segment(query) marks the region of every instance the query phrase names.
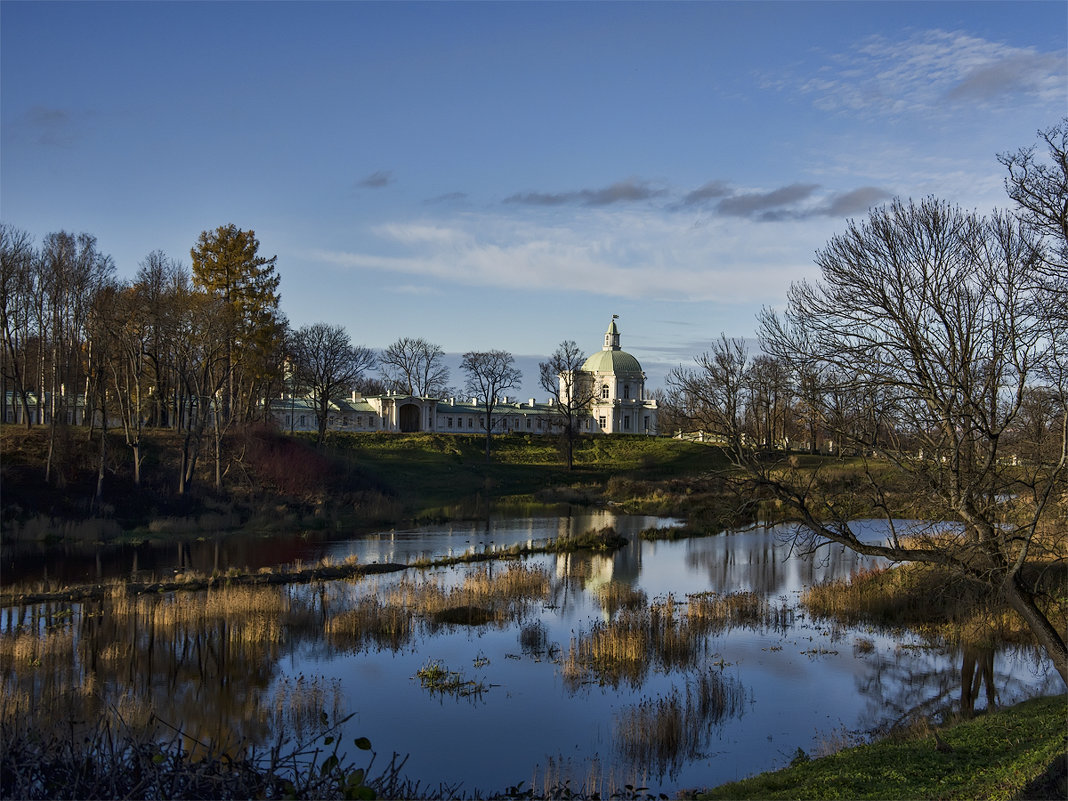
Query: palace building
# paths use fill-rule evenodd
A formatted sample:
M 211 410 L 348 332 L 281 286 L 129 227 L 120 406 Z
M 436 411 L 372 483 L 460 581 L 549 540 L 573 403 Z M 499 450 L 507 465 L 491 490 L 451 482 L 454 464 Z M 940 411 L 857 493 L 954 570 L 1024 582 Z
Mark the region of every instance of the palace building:
M 573 387 L 585 397 L 592 397 L 589 414 L 577 421 L 579 433 L 657 435 L 657 402 L 645 396 L 645 375 L 637 359 L 620 348 L 620 334 L 613 316 L 601 350 L 590 356 L 569 382 L 561 375 L 561 396 L 566 397 L 566 387 Z M 362 432 L 370 431 L 460 433 L 485 433 L 487 424 L 485 407 L 473 398 L 428 398 L 395 394 L 363 397 L 354 393 L 350 398 L 331 403 L 327 430 Z M 538 403 L 532 398 L 524 402 L 505 397 L 498 399 L 488 422 L 494 433 L 546 434 L 559 432 L 561 423 L 557 409 L 552 402 Z M 272 414 L 281 429 L 288 432 L 317 430 L 314 406 L 308 399 L 288 395 L 272 403 Z

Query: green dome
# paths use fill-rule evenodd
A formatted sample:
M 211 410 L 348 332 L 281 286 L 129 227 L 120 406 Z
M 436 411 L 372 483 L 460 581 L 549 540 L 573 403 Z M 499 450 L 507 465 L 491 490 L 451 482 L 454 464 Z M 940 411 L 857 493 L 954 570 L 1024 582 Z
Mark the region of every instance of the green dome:
M 583 371 L 592 372 L 615 373 L 641 373 L 642 369 L 636 358 L 627 352 L 620 350 L 602 350 L 590 356 L 584 363 L 582 367 Z

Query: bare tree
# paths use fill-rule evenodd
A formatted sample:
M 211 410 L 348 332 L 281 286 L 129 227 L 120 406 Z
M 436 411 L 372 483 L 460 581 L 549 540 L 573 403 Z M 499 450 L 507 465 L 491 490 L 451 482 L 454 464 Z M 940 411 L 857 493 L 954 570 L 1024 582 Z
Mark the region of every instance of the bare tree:
M 541 387 L 548 392 L 552 400 L 552 409 L 549 420 L 550 428 L 559 426 L 564 445 L 568 471 L 573 469 L 574 442 L 578 434 L 578 427 L 582 419 L 588 415 L 597 392 L 591 377 L 581 371 L 586 355 L 573 340 L 566 340 L 561 343 L 547 361 L 539 364 Z
M 122 285 L 112 284 L 100 291 L 93 306 L 98 343 L 106 360 L 107 374 L 111 384 L 101 382 L 102 388 L 111 389 L 110 393 L 102 393 L 101 408 L 102 425 L 106 428 L 109 411 L 109 396 L 122 424 L 126 443 L 132 454 L 134 484 L 141 484 L 142 450 L 142 439 L 149 408 L 149 390 L 151 386 L 151 372 L 148 358 L 150 330 L 147 305 L 142 302 L 138 285 Z
M 14 418 L 16 414 L 16 403 L 20 404 L 25 424 L 29 429 L 31 423 L 29 396 L 32 378 L 29 356 L 29 346 L 32 303 L 33 267 L 36 256 L 30 235 L 5 223 L 0 223 L 0 390 L 4 403 L 0 415 L 5 417 L 9 410 Z M 8 386 L 11 387 L 12 399 L 10 410 L 7 406 Z
M 494 412 L 500 397 L 508 390 L 518 386 L 521 379 L 521 373 L 514 365 L 514 357 L 509 353 L 497 350 L 482 352 L 468 352 L 463 355 L 461 368 L 467 375 L 465 387 L 467 392 L 481 404 L 485 412 L 483 423 L 486 432 L 485 449 L 486 461 L 490 461 L 491 436 L 497 421 Z
M 868 487 L 843 490 L 795 470 L 789 459 L 761 458 L 741 448 L 734 455 L 755 485 L 770 491 L 797 515 L 800 545 L 813 548 L 829 540 L 869 555 L 936 565 L 987 585 L 1019 613 L 1068 683 L 1068 649 L 1037 600 L 1043 592 L 1032 563 L 1056 560 L 1042 529 L 1050 526 L 1051 498 L 1065 486 L 1067 420 L 1060 425 L 1060 446 L 1051 457 L 1015 467 L 1004 447 L 1005 434 L 1018 424 L 1028 388 L 1039 382 L 1064 397 L 1063 357 L 1066 335 L 1064 322 L 1055 315 L 1048 288 L 1036 279 L 1046 267 L 1035 239 L 1014 219 L 1005 215 L 982 219 L 932 199 L 918 204 L 897 202 L 871 212 L 867 220 L 853 223 L 816 255 L 822 279 L 793 285 L 782 316 L 766 311 L 761 316 L 762 348 L 789 363 L 815 365 L 841 384 L 833 389 L 864 400 L 866 423 L 837 430 L 834 434 L 864 454 L 874 454 L 885 468 L 867 470 Z M 864 542 L 851 526 L 849 506 L 861 492 L 890 522 L 916 516 L 916 502 L 935 508 L 944 525 L 907 536 L 894 527 L 887 543 Z M 900 476 L 911 481 L 907 492 L 895 493 L 891 482 Z
M 370 349 L 360 346 L 353 346 L 348 334 L 342 326 L 318 323 L 296 329 L 292 336 L 291 352 L 293 359 L 293 370 L 296 383 L 305 388 L 309 394 L 315 409 L 318 431 L 318 443 L 324 442 L 328 423 L 330 405 L 356 384 L 362 374 L 375 364 L 375 355 Z
M 445 352 L 441 347 L 421 338 L 402 337 L 383 350 L 378 359 L 383 381 L 391 391 L 400 392 L 419 397 L 440 397 L 445 394 L 449 380 L 449 369 L 444 363 Z
M 174 345 L 173 335 L 178 326 L 180 299 L 189 293 L 191 276 L 178 260 L 172 259 L 160 250 L 150 252 L 140 263 L 134 285 L 137 301 L 144 314 L 145 336 L 144 341 L 146 368 L 151 374 L 152 390 L 147 411 L 149 425 L 175 428 L 179 426 L 179 415 L 176 406 L 177 380 L 173 365 L 174 360 L 170 350 Z
M 1063 118 L 1059 124 L 1038 134 L 1047 149 L 1048 163 L 1042 161 L 1034 146 L 1022 149 L 1013 154 L 1000 154 L 997 159 L 1009 170 L 1005 182 L 1009 197 L 1018 205 L 1020 218 L 1037 233 L 1051 244 L 1044 257 L 1052 275 L 1060 282 L 1061 298 L 1065 299 L 1064 291 L 1068 285 L 1068 118 Z
M 45 478 L 50 481 L 53 473 L 57 429 L 77 413 L 72 405 L 77 397 L 79 384 L 87 378 L 88 368 L 83 358 L 92 351 L 82 347 L 89 342 L 86 329 L 89 309 L 94 295 L 115 270 L 111 258 L 98 251 L 95 237 L 84 233 L 76 236 L 65 231 L 46 235 L 35 266 L 38 277 L 39 306 L 41 331 L 47 341 L 47 380 L 40 383 L 48 389 L 49 441 Z
M 729 440 L 735 448 L 741 442 L 732 440 L 741 436 L 743 422 L 748 354 L 744 340 L 721 335 L 710 350 L 695 358 L 696 368 L 675 368 L 668 373 L 667 382 L 687 424 Z

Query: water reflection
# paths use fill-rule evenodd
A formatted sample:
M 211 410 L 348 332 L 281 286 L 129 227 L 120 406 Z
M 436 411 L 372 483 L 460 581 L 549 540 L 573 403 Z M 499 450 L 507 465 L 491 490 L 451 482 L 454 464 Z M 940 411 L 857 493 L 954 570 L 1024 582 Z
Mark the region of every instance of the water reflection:
M 675 542 L 632 542 L 617 554 L 546 555 L 526 560 L 289 587 L 227 588 L 177 595 L 129 597 L 120 592 L 87 605 L 49 604 L 0 612 L 0 717 L 7 721 L 89 721 L 103 717 L 131 726 L 149 725 L 153 715 L 183 729 L 190 739 L 234 753 L 248 743 L 272 743 L 281 731 L 313 732 L 322 720 L 357 712 L 345 736 L 367 736 L 384 752 L 411 754 L 407 767 L 414 781 L 456 783 L 487 794 L 536 775 L 549 782 L 569 778 L 600 793 L 642 776 L 666 794 L 682 787 L 708 786 L 783 764 L 800 747 L 811 752 L 834 731 L 879 731 L 917 716 L 966 712 L 1060 690 L 1055 672 L 1027 649 L 946 651 L 925 646 L 917 638 L 816 623 L 797 611 L 797 595 L 808 581 L 844 576 L 864 562 L 847 553 L 826 552 L 808 563 L 787 551 L 777 530 L 756 529 L 728 536 Z M 430 698 L 411 677 L 431 660 L 449 671 L 476 675 L 492 687 L 477 706 L 449 696 Z M 510 535 L 536 538 L 574 524 L 554 521 L 544 530 L 529 522 L 512 524 Z
M 741 717 L 745 706 L 745 688 L 739 680 L 713 669 L 699 672 L 695 677 L 687 679 L 682 687 L 674 687 L 668 694 L 646 699 L 621 711 L 614 720 L 616 753 L 638 774 L 651 777 L 658 785 L 665 778 L 676 778 L 684 763 L 707 757 L 715 734 L 727 719 Z

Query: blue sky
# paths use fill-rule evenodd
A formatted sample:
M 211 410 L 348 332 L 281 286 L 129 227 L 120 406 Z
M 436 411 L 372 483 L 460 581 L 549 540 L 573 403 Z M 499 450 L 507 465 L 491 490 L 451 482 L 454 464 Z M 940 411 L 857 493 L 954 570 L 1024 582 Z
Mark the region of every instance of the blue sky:
M 521 395 L 540 397 L 535 367 L 565 338 L 597 351 L 612 314 L 618 314 L 624 349 L 636 354 L 656 387 L 666 369 L 704 352 L 718 335 L 752 337 L 759 307 L 781 305 L 790 282 L 815 275 L 812 255 L 851 218 L 888 199 L 935 195 L 980 212 L 1006 206 L 998 154 L 1025 146 L 1068 112 L 1068 5 L 1062 2 L 320 3 L 125 2 L 36 3 L 7 0 L 0 5 L 0 216 L 38 239 L 55 230 L 93 233 L 125 277 L 155 248 L 187 264 L 198 233 L 228 223 L 255 230 L 265 255 L 277 254 L 284 311 L 295 326 L 321 321 L 345 325 L 356 343 L 379 349 L 402 336 L 424 336 L 452 353 L 501 347 L 516 354 L 526 375 Z

